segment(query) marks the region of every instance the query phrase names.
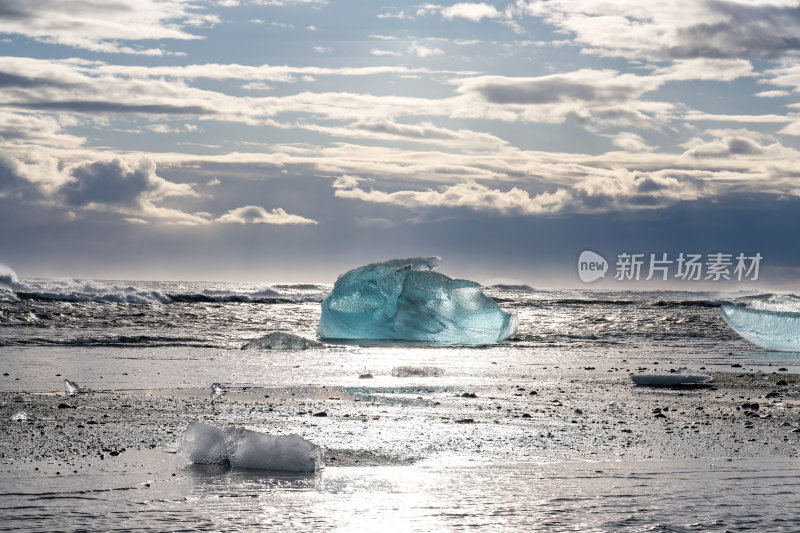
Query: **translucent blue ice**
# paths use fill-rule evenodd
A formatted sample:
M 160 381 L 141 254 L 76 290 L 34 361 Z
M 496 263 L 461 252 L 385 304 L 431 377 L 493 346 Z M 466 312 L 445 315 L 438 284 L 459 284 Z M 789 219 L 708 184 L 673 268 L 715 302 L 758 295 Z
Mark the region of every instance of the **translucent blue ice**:
M 503 312 L 496 302 L 482 293 L 480 284 L 470 281 L 453 279 L 433 271 L 441 264 L 438 257 L 399 259 L 363 266 L 347 272 L 338 278 L 331 293 L 323 300 L 318 335 L 324 339 L 393 340 L 422 341 L 443 344 L 493 344 L 510 337 L 516 333 L 517 315 Z
M 765 349 L 781 351 L 800 351 L 800 299 L 791 295 L 764 295 L 747 300 L 741 305 L 722 305 L 720 312 L 726 323 L 745 339 Z

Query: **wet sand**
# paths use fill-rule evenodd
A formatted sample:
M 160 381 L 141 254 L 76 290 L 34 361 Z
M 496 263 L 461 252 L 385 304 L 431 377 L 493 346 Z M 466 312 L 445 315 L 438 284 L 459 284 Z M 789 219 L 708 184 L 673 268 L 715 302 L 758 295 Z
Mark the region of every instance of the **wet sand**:
M 635 386 L 624 373 L 588 369 L 583 379 L 522 380 L 499 387 L 470 388 L 424 384 L 389 387 L 372 386 L 368 378 L 361 387 L 297 387 L 267 388 L 231 386 L 222 398 L 210 399 L 209 390 L 178 389 L 91 391 L 67 398 L 61 393 L 0 392 L 0 458 L 5 464 L 44 461 L 101 461 L 137 450 L 177 451 L 182 431 L 192 420 L 201 420 L 220 426 L 235 425 L 277 434 L 298 433 L 323 447 L 327 466 L 406 465 L 440 455 L 455 455 L 497 461 L 606 459 L 610 458 L 657 459 L 796 457 L 800 449 L 800 393 L 789 389 L 800 382 L 800 375 L 781 372 L 710 372 L 714 381 L 708 386 L 662 388 Z M 12 421 L 13 414 L 22 411 L 29 415 L 27 421 Z

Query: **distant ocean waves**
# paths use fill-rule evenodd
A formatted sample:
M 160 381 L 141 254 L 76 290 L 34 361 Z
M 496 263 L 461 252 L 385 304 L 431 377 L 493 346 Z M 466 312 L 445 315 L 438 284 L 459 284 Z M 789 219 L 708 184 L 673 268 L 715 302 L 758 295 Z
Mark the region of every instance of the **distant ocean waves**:
M 224 348 L 224 345 L 196 337 L 187 337 L 160 335 L 101 335 L 97 336 L 85 335 L 81 335 L 74 337 L 40 337 L 34 336 L 18 338 L 7 342 L 0 341 L 0 346 L 16 345 L 21 346 L 55 346 L 98 347 L 166 347 L 174 346 L 195 347 Z
M 19 280 L 14 276 L 0 276 L 0 302 L 13 302 L 29 300 L 39 300 L 73 302 L 98 302 L 128 304 L 212 303 L 273 303 L 320 302 L 331 287 L 320 285 L 286 285 L 182 282 L 108 282 L 88 280 L 43 280 L 35 279 Z
M 180 346 L 237 349 L 250 340 L 274 331 L 284 331 L 314 339 L 320 319 L 320 303 L 332 288 L 329 284 L 305 284 L 188 282 L 143 282 L 80 280 L 18 279 L 13 272 L 0 270 L 0 346 L 85 347 L 106 347 L 123 348 Z M 701 351 L 718 342 L 735 339 L 736 335 L 720 318 L 718 307 L 724 303 L 742 301 L 742 293 L 536 289 L 523 285 L 496 285 L 485 288 L 485 293 L 498 301 L 501 308 L 518 313 L 520 326 L 517 335 L 505 344 L 511 350 L 541 347 L 592 348 L 602 349 L 613 345 L 644 346 L 654 342 L 696 347 Z

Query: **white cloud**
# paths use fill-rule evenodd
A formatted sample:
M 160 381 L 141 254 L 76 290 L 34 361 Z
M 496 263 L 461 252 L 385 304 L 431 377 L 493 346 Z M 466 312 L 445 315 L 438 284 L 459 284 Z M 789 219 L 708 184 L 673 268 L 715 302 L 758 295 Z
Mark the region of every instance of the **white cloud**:
M 80 146 L 85 142 L 84 138 L 69 134 L 65 132 L 63 123 L 70 119 L 61 116 L 38 113 L 15 112 L 0 110 L 0 139 L 5 147 L 32 145 L 43 145 L 67 148 Z
M 438 48 L 425 46 L 415 42 L 413 42 L 409 50 L 410 52 L 418 57 L 422 58 L 434 56 L 439 55 L 443 55 L 444 51 Z
M 792 157 L 795 152 L 782 146 L 775 138 L 769 135 L 740 128 L 741 129 L 711 129 L 704 132 L 710 140 L 697 137 L 693 138 L 681 145 L 687 149 L 685 155 L 700 158 L 746 158 L 750 160 L 764 158 L 777 158 Z
M 681 171 L 633 172 L 623 169 L 599 170 L 572 184 L 533 194 L 516 186 L 508 190 L 493 189 L 475 182 L 460 183 L 435 190 L 429 189 L 420 191 L 404 190 L 389 193 L 373 189 L 369 191 L 358 188 L 335 190 L 335 196 L 371 203 L 394 205 L 414 210 L 437 208 L 464 208 L 507 215 L 542 215 L 569 212 L 598 213 L 623 210 L 646 210 L 662 208 L 680 201 L 695 200 L 707 194 L 705 183 L 688 172 Z
M 266 91 L 273 90 L 273 87 L 263 82 L 250 82 L 243 85 L 242 86 L 243 89 L 255 91 Z
M 496 211 L 501 213 L 540 214 L 560 211 L 568 199 L 566 192 L 561 190 L 554 193 L 542 193 L 532 197 L 524 190 L 513 188 L 505 192 L 489 188 L 474 182 L 445 187 L 438 191 L 433 190 L 417 191 L 398 191 L 390 193 L 375 190 L 367 191 L 358 188 L 335 190 L 335 197 L 355 199 L 367 202 L 395 205 L 413 209 L 419 208 L 442 207 L 454 208 L 463 207 L 484 211 Z
M 58 158 L 42 150 L 26 150 L 18 154 L 0 154 L 0 193 L 4 196 L 12 195 L 36 200 L 53 196 L 66 184 L 70 181 L 71 177 Z
M 359 176 L 345 175 L 338 176 L 331 186 L 335 189 L 343 189 L 354 188 L 358 186 L 359 182 L 364 181 L 364 179 Z
M 390 50 L 376 49 L 371 49 L 370 54 L 378 56 L 401 56 L 404 55 L 400 52 Z
M 621 132 L 613 136 L 612 141 L 614 145 L 619 147 L 628 152 L 647 152 L 652 150 L 652 147 L 648 145 L 641 136 L 631 132 Z
M 305 4 L 312 5 L 312 7 L 317 7 L 321 5 L 327 5 L 329 0 L 251 0 L 253 4 L 260 5 L 283 7 L 297 5 L 301 5 Z
M 752 64 L 748 61 L 743 59 L 730 59 L 708 58 L 697 58 L 676 60 L 667 67 L 656 69 L 653 74 L 663 81 L 709 80 L 718 81 L 732 81 L 740 78 L 754 75 Z
M 682 119 L 689 121 L 706 121 L 729 122 L 755 123 L 768 124 L 772 123 L 775 124 L 790 122 L 792 118 L 785 115 L 769 114 L 762 115 L 712 114 L 693 111 L 685 114 Z
M 374 228 L 385 229 L 392 228 L 397 226 L 397 224 L 385 218 L 375 217 L 356 217 L 355 222 L 356 226 L 363 228 Z
M 765 75 L 769 76 L 767 79 L 761 80 L 765 83 L 782 87 L 791 88 L 795 92 L 800 93 L 800 65 L 788 63 L 778 68 L 765 71 Z
M 780 130 L 779 129 L 778 133 L 786 135 L 800 136 L 800 120 L 796 120 L 790 123 Z
M 311 224 L 316 225 L 316 221 L 297 215 L 287 213 L 283 208 L 276 208 L 269 211 L 259 206 L 244 206 L 230 211 L 216 219 L 215 222 L 222 223 L 250 224 L 297 225 Z
M 129 42 L 159 40 L 188 40 L 202 38 L 186 30 L 193 27 L 217 24 L 219 20 L 218 16 L 201 12 L 193 1 L 179 0 L 141 0 L 134 2 L 108 2 L 104 0 L 83 0 L 79 2 L 65 2 L 58 0 L 39 0 L 35 2 L 11 2 L 5 7 L 6 13 L 0 20 L 0 33 L 19 34 L 41 42 L 51 43 L 98 52 L 152 55 L 165 55 L 166 51 L 159 48 L 146 48 L 133 44 L 129 46 L 119 45 L 120 41 Z
M 493 135 L 466 129 L 454 130 L 435 126 L 430 122 L 423 122 L 410 124 L 398 123 L 387 119 L 382 120 L 365 120 L 352 123 L 342 127 L 325 126 L 314 124 L 298 123 L 297 127 L 325 134 L 339 138 L 371 139 L 375 140 L 412 142 L 449 147 L 458 150 L 496 149 L 507 144 L 505 141 Z
M 789 91 L 783 90 L 771 90 L 767 91 L 763 91 L 755 94 L 756 97 L 767 98 L 778 98 L 788 96 L 791 94 Z
M 378 14 L 377 17 L 379 19 L 397 19 L 402 20 L 408 18 L 403 10 L 394 13 L 390 12 L 386 12 Z
M 304 67 L 264 65 L 256 66 L 233 64 L 191 64 L 183 66 L 147 66 L 108 64 L 104 62 L 73 59 L 61 60 L 45 60 L 32 58 L 11 56 L 0 56 L 0 70 L 12 76 L 50 80 L 59 85 L 70 83 L 75 84 L 86 84 L 107 81 L 116 77 L 121 77 L 165 83 L 164 79 L 177 80 L 210 79 L 221 80 L 266 81 L 291 83 L 301 75 L 331 76 L 428 75 L 471 75 L 476 73 L 467 71 L 438 70 L 417 67 L 397 66 L 348 67 L 333 68 L 308 66 Z
M 151 124 L 146 126 L 146 129 L 152 132 L 157 133 L 165 133 L 169 134 L 174 133 L 181 133 L 198 131 L 199 127 L 193 124 L 185 124 L 177 126 L 171 126 L 167 124 L 159 123 Z
M 448 19 L 461 18 L 470 20 L 474 22 L 479 22 L 485 18 L 492 19 L 502 18 L 504 14 L 499 11 L 493 6 L 483 2 L 475 3 L 462 2 L 447 6 L 431 4 L 424 5 L 417 10 L 417 15 L 426 15 L 432 13 L 439 13 L 444 18 Z
M 322 54 L 326 54 L 332 52 L 332 47 L 314 46 L 313 48 L 315 52 Z

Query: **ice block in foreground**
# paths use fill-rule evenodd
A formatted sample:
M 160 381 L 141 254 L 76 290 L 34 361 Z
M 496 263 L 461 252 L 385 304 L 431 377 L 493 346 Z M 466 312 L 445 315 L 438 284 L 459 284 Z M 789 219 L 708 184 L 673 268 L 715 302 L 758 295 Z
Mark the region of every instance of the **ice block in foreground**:
M 297 435 L 272 435 L 237 427 L 220 428 L 198 421 L 189 424 L 182 437 L 180 453 L 196 464 L 221 465 L 243 469 L 271 470 L 302 473 L 307 472 L 312 473 L 323 467 L 323 455 L 320 447 Z

